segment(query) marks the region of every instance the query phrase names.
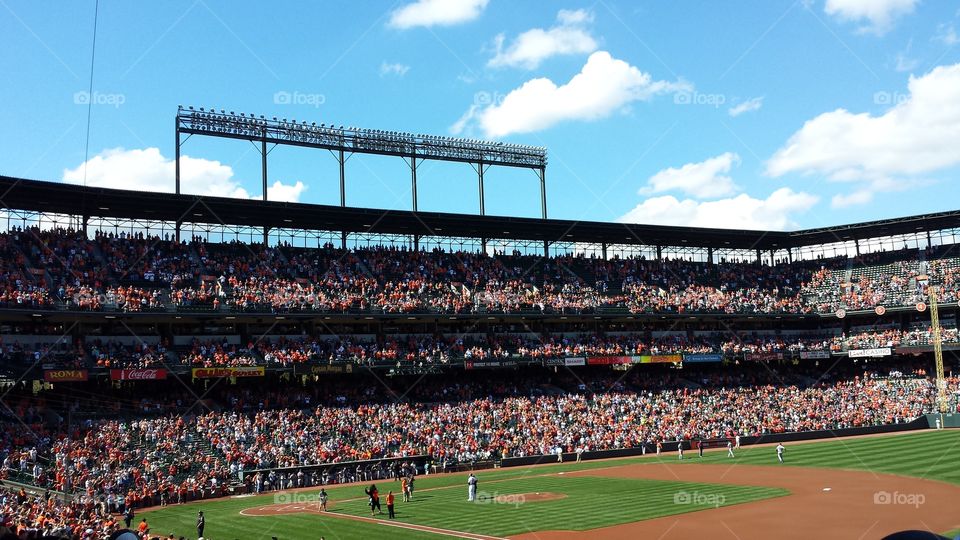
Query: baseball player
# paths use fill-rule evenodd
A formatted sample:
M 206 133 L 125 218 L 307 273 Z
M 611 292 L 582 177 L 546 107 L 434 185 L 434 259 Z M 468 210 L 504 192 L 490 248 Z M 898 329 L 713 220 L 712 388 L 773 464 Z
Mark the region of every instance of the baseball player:
M 679 460 L 683 460 L 683 453 L 684 449 L 683 446 L 683 442 L 681 439 L 678 444 L 678 450 Z
M 328 495 L 323 487 L 322 487 L 318 496 L 321 511 L 326 512 L 327 510 Z
M 699 458 L 703 458 L 704 449 L 704 445 L 702 439 L 698 441 L 697 446 L 698 450 L 698 454 Z
M 739 433 L 735 435 L 735 448 L 738 449 L 739 449 L 741 445 L 740 435 Z
M 477 479 L 473 473 L 471 473 L 468 478 L 468 502 L 472 502 L 475 501 L 477 488 Z
M 780 463 L 784 462 L 783 454 L 784 454 L 785 447 L 780 443 L 779 442 L 777 446 L 776 447 L 777 458 Z
M 733 451 L 733 444 L 732 442 L 728 440 L 727 445 L 728 454 L 727 455 L 732 458 L 736 456 L 735 455 Z
M 656 444 L 656 453 L 657 457 L 660 457 L 662 450 L 662 442 L 658 440 Z

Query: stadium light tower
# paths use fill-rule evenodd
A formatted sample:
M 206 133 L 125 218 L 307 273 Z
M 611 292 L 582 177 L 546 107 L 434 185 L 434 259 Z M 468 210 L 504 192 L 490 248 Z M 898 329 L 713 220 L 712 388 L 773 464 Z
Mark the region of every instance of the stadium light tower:
M 267 200 L 267 156 L 278 144 L 329 150 L 339 162 L 340 206 L 346 206 L 345 187 L 345 163 L 354 154 L 369 154 L 402 157 L 411 168 L 412 210 L 418 210 L 417 168 L 425 160 L 469 163 L 477 173 L 481 216 L 485 213 L 484 173 L 491 166 L 498 166 L 531 169 L 537 174 L 540 184 L 541 217 L 547 219 L 546 184 L 545 177 L 547 157 L 544 147 L 465 139 L 371 129 L 317 126 L 306 121 L 267 119 L 255 115 L 231 111 L 178 106 L 175 122 L 175 193 L 180 194 L 180 162 L 181 146 L 186 140 L 182 136 L 200 135 L 252 141 L 261 153 L 262 163 L 261 167 L 264 199 Z

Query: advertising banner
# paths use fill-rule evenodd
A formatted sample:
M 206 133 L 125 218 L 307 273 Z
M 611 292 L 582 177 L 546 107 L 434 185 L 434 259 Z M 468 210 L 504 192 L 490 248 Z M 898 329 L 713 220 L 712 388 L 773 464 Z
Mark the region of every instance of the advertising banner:
M 242 366 L 238 367 L 225 367 L 203 368 L 194 368 L 192 372 L 193 378 L 209 378 L 232 377 L 263 377 L 265 374 L 265 368 L 262 366 Z
M 780 352 L 765 352 L 761 353 L 748 353 L 744 355 L 745 360 L 750 361 L 762 361 L 781 360 L 784 358 L 784 354 Z
M 300 364 L 294 365 L 294 373 L 297 375 L 311 375 L 353 373 L 353 364 L 306 365 Z
M 721 353 L 698 353 L 696 354 L 683 354 L 683 362 L 700 363 L 721 362 L 723 357 Z
M 633 357 L 629 356 L 595 356 L 593 357 L 587 357 L 586 361 L 588 365 L 611 365 L 628 364 L 633 363 Z
M 848 351 L 848 356 L 851 358 L 874 357 L 883 357 L 892 355 L 892 349 L 888 347 L 876 348 L 857 350 L 852 350 Z
M 44 380 L 48 382 L 78 382 L 87 381 L 89 377 L 88 369 L 52 369 L 44 371 Z
M 110 376 L 111 380 L 163 380 L 167 378 L 167 370 L 160 368 L 154 369 L 110 369 Z
M 802 359 L 827 359 L 831 357 L 830 351 L 823 350 L 819 351 L 801 351 L 798 356 Z
M 680 363 L 682 360 L 682 356 L 679 354 L 671 354 L 667 355 L 654 355 L 644 356 L 638 357 L 641 359 L 639 363 Z

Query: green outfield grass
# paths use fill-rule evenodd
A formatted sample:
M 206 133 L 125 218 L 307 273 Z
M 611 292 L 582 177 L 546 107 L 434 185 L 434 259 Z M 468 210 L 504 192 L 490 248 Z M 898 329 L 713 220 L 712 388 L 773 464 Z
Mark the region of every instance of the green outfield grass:
M 956 457 L 960 451 L 960 430 L 930 430 L 915 433 L 876 437 L 818 442 L 785 443 L 785 461 L 787 465 L 861 470 L 902 475 L 960 484 L 960 468 L 956 463 Z M 743 464 L 769 465 L 777 463 L 774 447 L 769 446 L 757 447 L 744 447 L 737 451 L 736 462 Z M 695 456 L 685 463 L 715 463 L 731 461 L 724 450 L 708 451 L 702 460 L 696 458 L 696 452 L 687 452 L 686 456 Z
M 668 462 L 677 463 L 675 455 L 648 457 L 480 471 L 480 492 L 493 496 L 540 492 L 562 493 L 564 499 L 521 504 L 466 503 L 465 475 L 419 476 L 414 503 L 398 503 L 398 521 L 459 531 L 501 536 L 539 530 L 556 529 L 583 530 L 711 508 L 715 502 L 738 504 L 788 494 L 782 489 L 579 476 L 554 476 L 560 471 L 585 470 L 622 464 Z M 293 539 L 363 539 L 383 537 L 413 539 L 442 537 L 435 534 L 395 528 L 385 529 L 382 525 L 308 514 L 255 517 L 238 515 L 246 508 L 291 501 L 294 497 L 272 494 L 253 498 L 227 499 L 167 508 L 145 514 L 154 534 L 194 537 L 196 510 L 203 509 L 207 518 L 206 535 L 214 540 Z M 786 444 L 786 465 L 869 470 L 960 483 L 960 471 L 953 458 L 960 449 L 960 430 L 944 431 L 838 441 Z M 328 488 L 336 512 L 358 516 L 370 516 L 361 486 Z M 735 458 L 738 463 L 765 465 L 777 463 L 773 447 L 743 447 Z M 725 450 L 709 450 L 701 460 L 691 451 L 683 466 L 730 461 Z M 398 491 L 399 484 L 388 480 L 379 484 L 383 496 L 389 488 Z M 693 493 L 700 504 L 687 504 L 682 495 Z M 315 495 L 314 491 L 296 497 Z

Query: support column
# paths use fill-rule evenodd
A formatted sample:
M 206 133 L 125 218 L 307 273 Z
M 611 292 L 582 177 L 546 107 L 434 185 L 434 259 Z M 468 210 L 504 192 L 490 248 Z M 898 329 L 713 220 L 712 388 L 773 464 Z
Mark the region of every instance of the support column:
M 932 243 L 930 231 L 928 231 L 926 232 L 927 242 L 927 249 L 931 249 L 932 247 Z
M 88 226 L 89 216 L 85 215 L 82 218 L 82 230 L 85 238 L 88 234 Z
M 264 201 L 268 201 L 268 191 L 267 154 L 267 143 L 265 138 L 261 141 L 262 165 L 262 185 L 263 193 L 262 197 Z
M 550 256 L 549 251 L 549 242 L 545 240 L 544 240 L 543 244 L 544 252 L 544 257 L 548 257 Z
M 713 248 L 708 246 L 707 251 L 707 262 L 711 264 L 715 263 L 714 262 L 713 253 Z
M 414 251 L 419 251 L 419 243 L 420 235 L 414 233 L 413 238 L 413 243 Z
M 175 148 L 175 194 L 180 194 L 181 181 L 180 172 L 180 154 L 181 146 L 179 124 L 179 120 L 177 117 L 175 128 L 176 135 Z
M 656 247 L 656 256 L 658 260 L 662 260 L 662 246 L 658 245 Z
M 417 167 L 416 156 L 412 155 L 410 163 L 411 171 L 412 193 L 412 210 L 416 213 L 418 209 L 417 190 L 417 173 L 416 175 Z
M 344 231 L 344 232 L 341 233 L 341 249 L 346 251 L 347 247 L 347 241 L 348 233 Z
M 607 261 L 607 244 L 602 242 L 601 246 L 602 254 L 602 258 Z
M 263 241 L 264 247 L 267 247 L 269 243 L 269 237 L 270 227 L 264 227 L 263 230 Z
M 546 168 L 542 166 L 539 170 L 540 181 L 541 185 L 541 196 L 542 218 L 547 220 L 547 205 L 546 198 L 545 175 Z
M 854 240 L 855 244 L 855 250 L 856 256 L 860 256 L 859 240 L 857 239 Z
M 756 262 L 758 265 L 761 264 L 762 258 L 762 253 L 760 249 L 758 247 L 756 250 Z
M 480 161 L 477 168 L 478 174 L 479 203 L 480 215 L 485 215 L 485 202 L 484 179 L 484 165 L 482 161 Z
M 346 207 L 345 194 L 345 158 L 343 149 L 339 149 L 339 172 L 340 194 L 340 207 Z M 344 241 L 345 244 L 345 238 Z
M 770 262 L 771 266 L 775 265 L 775 255 L 776 251 L 775 250 L 771 250 L 770 253 Z

